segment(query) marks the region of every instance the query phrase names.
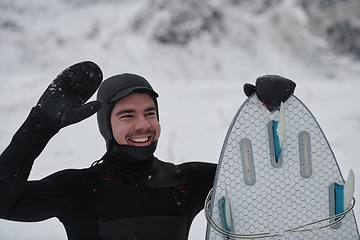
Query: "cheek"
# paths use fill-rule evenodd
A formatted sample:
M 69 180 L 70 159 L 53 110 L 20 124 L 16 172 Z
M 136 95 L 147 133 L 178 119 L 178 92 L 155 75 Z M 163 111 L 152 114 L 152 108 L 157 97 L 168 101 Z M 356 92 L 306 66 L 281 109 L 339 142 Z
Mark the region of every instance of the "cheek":
M 154 127 L 153 125 L 153 127 L 156 132 L 155 140 L 158 140 L 160 136 L 161 131 L 161 127 L 159 123 L 157 121 L 157 125 L 156 123 Z
M 125 128 L 124 126 L 114 125 L 112 127 L 112 133 L 115 140 L 118 144 L 124 144 L 128 143 L 126 141 L 126 133 L 127 133 Z

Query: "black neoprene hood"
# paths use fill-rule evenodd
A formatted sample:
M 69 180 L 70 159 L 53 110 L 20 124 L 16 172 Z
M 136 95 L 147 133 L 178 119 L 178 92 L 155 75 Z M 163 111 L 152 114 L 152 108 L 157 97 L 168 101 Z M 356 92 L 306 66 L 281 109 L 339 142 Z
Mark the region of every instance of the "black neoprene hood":
M 110 77 L 102 82 L 97 94 L 97 100 L 102 102 L 102 107 L 97 113 L 97 117 L 99 129 L 106 142 L 107 148 L 109 149 L 110 142 L 113 141 L 113 137 L 110 122 L 110 117 L 111 111 L 115 103 L 119 100 L 127 96 L 132 93 L 141 92 L 149 94 L 153 99 L 156 106 L 158 106 L 156 98 L 159 96 L 153 89 L 149 82 L 144 78 L 138 75 L 129 73 L 125 73 L 123 74 L 117 75 Z

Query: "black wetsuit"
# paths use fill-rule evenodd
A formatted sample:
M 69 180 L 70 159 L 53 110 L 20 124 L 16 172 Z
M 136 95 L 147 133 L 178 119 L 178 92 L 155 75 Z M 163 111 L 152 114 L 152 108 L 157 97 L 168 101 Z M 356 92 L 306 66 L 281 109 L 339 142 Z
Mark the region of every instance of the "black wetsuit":
M 27 119 L 14 136 L 10 144 L 0 156 L 0 218 L 17 221 L 39 221 L 56 217 L 63 223 L 69 240 L 80 239 L 92 240 L 126 239 L 187 239 L 191 223 L 198 212 L 202 210 L 206 196 L 212 186 L 216 168 L 215 164 L 196 162 L 187 163 L 176 165 L 165 163 L 153 157 L 147 161 L 137 165 L 119 163 L 114 155 L 109 154 L 105 157 L 104 161 L 89 168 L 78 170 L 64 170 L 53 174 L 39 181 L 27 181 L 34 160 L 42 151 L 50 139 L 59 130 L 50 128 L 33 109 Z

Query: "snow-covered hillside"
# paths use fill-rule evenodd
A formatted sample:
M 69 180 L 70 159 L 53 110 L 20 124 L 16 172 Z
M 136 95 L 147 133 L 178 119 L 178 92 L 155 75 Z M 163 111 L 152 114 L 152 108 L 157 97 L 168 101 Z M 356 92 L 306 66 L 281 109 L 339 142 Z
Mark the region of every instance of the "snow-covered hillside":
M 341 43 L 341 30 L 333 30 L 336 34 L 329 37 L 327 29 L 333 26 L 353 26 L 348 28 L 356 37 L 359 18 L 353 11 L 356 1 L 344 1 L 344 7 L 325 6 L 323 1 L 249 1 L 192 0 L 180 1 L 82 0 L 5 0 L 0 3 L 0 151 L 3 150 L 51 80 L 66 67 L 80 61 L 91 60 L 99 64 L 106 77 L 123 72 L 132 72 L 145 76 L 160 94 L 159 102 L 162 133 L 156 155 L 161 159 L 177 163 L 194 160 L 217 162 L 223 140 L 229 124 L 237 109 L 246 98 L 241 89 L 245 82 L 254 83 L 257 77 L 267 74 L 278 74 L 294 80 L 297 84 L 296 94 L 310 109 L 317 118 L 330 142 L 344 174 L 351 168 L 360 176 L 358 155 L 360 126 L 360 106 L 359 88 L 360 62 L 356 60 L 356 44 L 347 38 Z M 85 168 L 104 154 L 105 145 L 97 129 L 96 119 L 92 117 L 80 123 L 61 130 L 52 140 L 36 162 L 30 177 L 35 180 L 65 168 Z M 5 240 L 30 239 L 66 239 L 64 230 L 56 219 L 39 223 L 21 223 L 0 220 L 0 238 Z M 201 212 L 195 219 L 189 239 L 203 239 L 206 223 Z M 360 206 L 355 206 L 356 216 L 360 222 Z M 355 196 L 360 200 L 360 191 L 356 189 Z M 335 18 L 331 18 L 333 12 L 337 13 Z
M 85 59 L 93 59 L 102 67 L 106 76 L 125 71 L 134 71 L 151 78 L 166 78 L 170 80 L 185 79 L 208 79 L 217 80 L 252 79 L 256 76 L 271 73 L 275 73 L 293 78 L 321 78 L 348 79 L 349 72 L 360 71 L 358 64 L 352 64 L 350 58 L 333 54 L 330 43 L 325 35 L 329 26 L 335 25 L 324 12 L 327 21 L 320 21 L 313 16 L 315 11 L 321 14 L 320 7 L 313 4 L 297 3 L 306 1 L 252 1 L 203 1 L 188 0 L 179 2 L 159 0 L 153 1 L 106 0 L 100 1 L 92 0 L 78 1 L 54 0 L 51 4 L 44 0 L 29 1 L 19 0 L 0 2 L 1 56 L 1 73 L 26 72 L 44 72 Z M 340 15 L 346 17 L 353 16 L 354 24 L 358 23 L 360 17 L 344 9 Z M 348 34 L 343 36 L 345 44 L 346 36 L 353 36 Z

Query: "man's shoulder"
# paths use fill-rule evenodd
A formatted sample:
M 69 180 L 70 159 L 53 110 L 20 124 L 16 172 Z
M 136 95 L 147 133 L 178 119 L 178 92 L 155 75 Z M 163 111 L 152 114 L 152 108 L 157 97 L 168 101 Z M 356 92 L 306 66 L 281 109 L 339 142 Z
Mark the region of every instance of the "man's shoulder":
M 181 174 L 185 177 L 198 178 L 202 178 L 206 177 L 213 178 L 215 174 L 217 165 L 213 163 L 205 162 L 194 161 L 192 162 L 186 162 L 176 165 L 178 168 Z
M 192 161 L 190 162 L 186 162 L 179 164 L 175 165 L 180 169 L 192 169 L 197 170 L 197 169 L 201 170 L 206 169 L 211 170 L 216 169 L 217 165 L 218 164 L 208 162 Z
M 81 181 L 81 179 L 86 179 L 97 178 L 99 175 L 99 171 L 96 171 L 94 168 L 90 167 L 89 168 L 75 169 L 66 169 L 58 171 L 42 179 L 42 181 L 57 181 L 55 182 L 62 181 Z

